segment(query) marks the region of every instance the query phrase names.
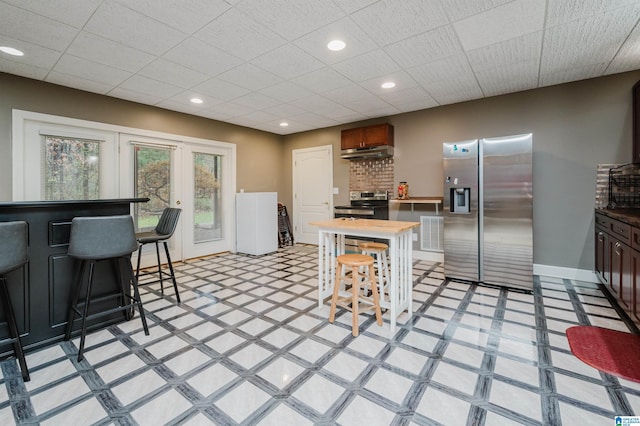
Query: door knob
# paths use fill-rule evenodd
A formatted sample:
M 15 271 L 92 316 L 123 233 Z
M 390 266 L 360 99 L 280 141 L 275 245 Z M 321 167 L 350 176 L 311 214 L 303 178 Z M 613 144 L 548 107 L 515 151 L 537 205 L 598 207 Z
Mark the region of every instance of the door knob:
M 180 205 L 181 203 L 178 199 L 176 202 L 176 205 Z

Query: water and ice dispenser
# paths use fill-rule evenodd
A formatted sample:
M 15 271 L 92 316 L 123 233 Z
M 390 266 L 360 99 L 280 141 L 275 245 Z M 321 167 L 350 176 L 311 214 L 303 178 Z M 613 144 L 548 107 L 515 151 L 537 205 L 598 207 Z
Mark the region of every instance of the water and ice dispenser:
M 449 189 L 450 211 L 452 213 L 462 214 L 466 214 L 470 213 L 470 187 L 454 187 Z M 451 183 L 452 180 L 450 176 L 446 178 L 446 183 Z M 456 185 L 458 184 L 458 178 L 453 178 L 453 184 Z

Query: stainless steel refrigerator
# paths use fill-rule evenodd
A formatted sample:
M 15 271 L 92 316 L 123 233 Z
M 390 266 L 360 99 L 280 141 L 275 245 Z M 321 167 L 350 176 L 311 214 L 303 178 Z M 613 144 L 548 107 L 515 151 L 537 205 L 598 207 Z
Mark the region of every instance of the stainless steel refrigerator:
M 444 273 L 447 278 L 529 290 L 533 288 L 533 230 L 532 134 L 443 143 L 444 179 Z

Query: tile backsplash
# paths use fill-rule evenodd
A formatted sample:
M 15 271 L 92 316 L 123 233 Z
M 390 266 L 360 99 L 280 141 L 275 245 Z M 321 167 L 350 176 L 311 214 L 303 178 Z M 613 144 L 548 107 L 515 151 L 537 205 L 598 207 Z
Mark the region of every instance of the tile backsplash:
M 394 190 L 395 186 L 394 181 L 394 159 L 391 157 L 376 159 L 356 159 L 350 161 L 349 174 L 349 190 L 366 190 L 370 189 L 383 190 L 387 190 L 392 197 L 395 193 Z

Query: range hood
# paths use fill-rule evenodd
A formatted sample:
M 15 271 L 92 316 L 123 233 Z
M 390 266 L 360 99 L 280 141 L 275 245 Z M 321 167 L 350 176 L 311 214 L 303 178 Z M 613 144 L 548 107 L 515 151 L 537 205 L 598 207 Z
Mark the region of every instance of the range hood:
M 375 158 L 379 158 L 392 157 L 394 152 L 394 147 L 390 145 L 381 145 L 377 146 L 362 148 L 346 149 L 341 151 L 341 158 L 344 159 Z

